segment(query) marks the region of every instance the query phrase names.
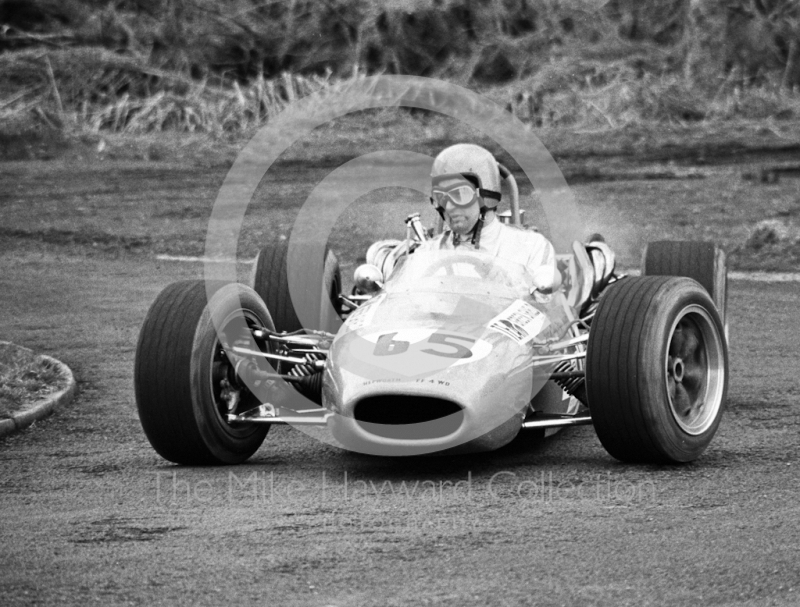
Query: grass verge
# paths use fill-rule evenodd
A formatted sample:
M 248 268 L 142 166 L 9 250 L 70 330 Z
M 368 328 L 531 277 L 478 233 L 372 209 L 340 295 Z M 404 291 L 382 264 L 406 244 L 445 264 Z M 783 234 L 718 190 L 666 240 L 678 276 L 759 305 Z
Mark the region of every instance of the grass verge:
M 65 386 L 67 381 L 62 375 L 58 367 L 49 360 L 35 354 L 29 349 L 6 342 L 0 342 L 0 418 L 10 418 L 12 414 L 22 409 L 27 405 Z

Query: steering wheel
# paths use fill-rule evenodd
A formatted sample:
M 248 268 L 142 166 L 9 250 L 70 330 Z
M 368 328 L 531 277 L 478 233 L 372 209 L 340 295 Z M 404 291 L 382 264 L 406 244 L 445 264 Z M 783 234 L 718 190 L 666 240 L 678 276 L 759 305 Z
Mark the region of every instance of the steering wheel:
M 447 256 L 439 260 L 434 261 L 426 270 L 421 278 L 427 278 L 432 277 L 439 271 L 444 268 L 446 275 L 451 276 L 457 275 L 454 271 L 455 266 L 463 264 L 468 264 L 475 269 L 478 278 L 483 280 L 493 277 L 499 277 L 504 282 L 509 283 L 509 278 L 506 272 L 497 264 L 493 263 L 494 258 L 490 256 L 481 257 L 465 254 L 460 255 Z

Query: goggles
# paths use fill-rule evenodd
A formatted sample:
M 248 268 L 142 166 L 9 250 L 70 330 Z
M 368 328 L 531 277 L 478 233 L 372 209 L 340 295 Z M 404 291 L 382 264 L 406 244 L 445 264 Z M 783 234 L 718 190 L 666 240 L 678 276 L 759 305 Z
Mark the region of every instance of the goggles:
M 480 196 L 500 201 L 500 194 L 480 187 L 480 180 L 478 176 L 472 173 L 460 174 L 458 173 L 438 176 L 433 179 L 433 185 L 431 195 L 431 202 L 436 206 L 444 210 L 448 202 L 452 202 L 455 206 L 464 207 L 471 205 Z M 437 182 L 441 182 L 455 178 L 461 179 L 461 183 L 451 186 L 445 189 L 437 186 Z
M 457 185 L 447 190 L 435 188 L 432 191 L 431 197 L 434 204 L 439 207 L 446 208 L 448 201 L 459 207 L 465 207 L 470 205 L 478 198 L 478 190 L 471 185 L 463 184 Z

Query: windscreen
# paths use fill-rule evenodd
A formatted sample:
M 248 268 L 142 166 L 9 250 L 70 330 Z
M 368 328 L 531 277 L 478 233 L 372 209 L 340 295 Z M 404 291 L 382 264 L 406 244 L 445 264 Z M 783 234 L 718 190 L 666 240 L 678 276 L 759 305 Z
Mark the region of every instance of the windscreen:
M 466 295 L 490 295 L 512 299 L 527 298 L 533 283 L 531 277 L 525 266 L 478 251 L 455 251 L 447 250 L 423 251 L 419 250 L 403 259 L 386 282 L 385 290 L 388 294 L 414 292 L 456 293 Z
M 433 317 L 450 316 L 450 322 L 458 324 L 466 320 L 463 316 L 479 309 L 483 312 L 472 320 L 482 323 L 486 320 L 483 315 L 498 316 L 497 322 L 505 322 L 504 315 L 511 319 L 525 315 L 526 305 L 532 306 L 548 318 L 536 340 L 550 341 L 560 338 L 572 318 L 562 292 L 544 297 L 534 297 L 531 293 L 534 283 L 529 271 L 520 264 L 477 251 L 415 251 L 398 265 L 385 284 L 387 311 L 395 319 L 405 318 L 417 321 L 427 316 Z M 469 301 L 480 304 L 471 306 L 464 304 Z M 456 306 L 453 301 L 461 302 Z

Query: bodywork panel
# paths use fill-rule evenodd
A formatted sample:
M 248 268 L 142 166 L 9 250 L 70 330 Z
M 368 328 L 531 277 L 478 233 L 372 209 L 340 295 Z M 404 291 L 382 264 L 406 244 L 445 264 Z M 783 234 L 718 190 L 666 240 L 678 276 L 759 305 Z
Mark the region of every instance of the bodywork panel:
M 532 366 L 535 342 L 557 339 L 565 330 L 571 319 L 564 297 L 558 292 L 545 301 L 535 301 L 530 294 L 530 278 L 523 267 L 483 254 L 447 252 L 416 252 L 396 271 L 382 293 L 353 312 L 332 343 L 323 383 L 323 405 L 336 414 L 329 423 L 335 438 L 350 449 L 391 454 L 408 454 L 447 450 L 494 450 L 513 439 L 519 430 L 529 403 L 547 382 L 549 368 Z M 375 427 L 356 411 L 360 402 L 385 400 L 388 406 L 403 407 L 401 397 L 451 402 L 458 411 L 445 418 L 391 427 L 390 431 Z M 561 394 L 550 400 L 560 403 Z

